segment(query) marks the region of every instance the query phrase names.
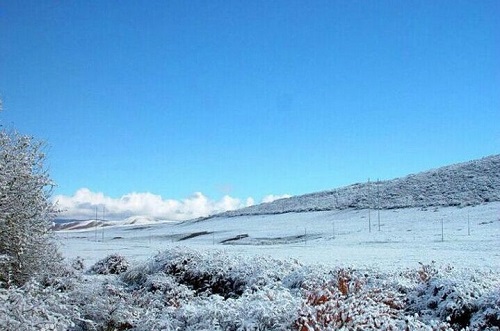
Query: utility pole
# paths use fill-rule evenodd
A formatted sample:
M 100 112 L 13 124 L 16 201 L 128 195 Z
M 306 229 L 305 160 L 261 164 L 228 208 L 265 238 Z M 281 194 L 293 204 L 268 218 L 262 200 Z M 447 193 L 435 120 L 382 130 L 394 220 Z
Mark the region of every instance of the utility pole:
M 441 220 L 441 241 L 444 242 L 444 221 L 442 217 Z
M 371 197 L 370 182 L 370 178 L 368 178 L 368 212 L 369 230 L 370 234 L 371 232 L 371 203 L 372 199 Z
M 95 208 L 95 240 L 97 243 L 97 222 L 98 224 L 97 219 L 97 205 Z
M 468 236 L 470 236 L 470 211 L 468 211 L 467 219 L 468 225 Z
M 105 216 L 105 206 L 103 206 L 102 216 L 102 220 L 104 224 Z M 104 227 L 103 225 L 102 232 L 102 240 L 100 241 L 104 241 Z
M 377 209 L 378 227 L 378 231 L 382 230 L 381 229 L 380 218 L 380 181 L 381 180 L 377 179 L 377 205 L 378 205 Z

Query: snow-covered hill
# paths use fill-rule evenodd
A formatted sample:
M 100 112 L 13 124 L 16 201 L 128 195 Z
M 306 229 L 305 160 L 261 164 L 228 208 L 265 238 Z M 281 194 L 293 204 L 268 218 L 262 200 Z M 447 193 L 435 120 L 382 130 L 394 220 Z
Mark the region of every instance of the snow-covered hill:
M 476 205 L 487 202 L 500 201 L 500 154 L 480 159 L 444 167 L 387 181 L 359 183 L 333 190 L 291 197 L 216 215 L 216 217 L 231 217 L 247 215 L 256 215 L 277 214 L 293 212 L 321 211 L 350 209 L 368 209 L 423 208 L 441 206 L 463 206 Z
M 500 270 L 500 257 L 496 249 L 500 243 L 500 202 L 492 202 L 475 206 L 430 208 L 426 211 L 419 208 L 410 208 L 375 211 L 350 209 L 343 210 L 229 217 L 216 217 L 210 219 L 177 223 L 160 223 L 141 225 L 116 226 L 75 230 L 57 231 L 64 256 L 71 258 L 81 257 L 88 261 L 95 261 L 117 251 L 131 259 L 145 259 L 153 253 L 169 247 L 181 245 L 208 250 L 219 248 L 251 255 L 271 255 L 277 258 L 294 258 L 305 262 L 336 266 L 350 264 L 358 266 L 367 265 L 385 269 L 408 267 L 433 260 L 439 263 L 471 268 Z
M 108 227 L 119 226 L 147 225 L 162 223 L 162 221 L 150 217 L 144 216 L 132 216 L 120 221 L 110 221 L 97 219 L 91 220 L 71 220 L 63 221 L 65 220 L 60 220 L 53 225 L 53 230 L 57 231 L 78 230 L 87 230 L 91 229 Z

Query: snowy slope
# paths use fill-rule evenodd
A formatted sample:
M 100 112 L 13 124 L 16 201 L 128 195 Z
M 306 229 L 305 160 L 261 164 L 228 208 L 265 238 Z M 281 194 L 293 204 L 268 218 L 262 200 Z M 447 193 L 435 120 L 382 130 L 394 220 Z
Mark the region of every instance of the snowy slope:
M 94 228 L 77 231 L 57 231 L 64 255 L 69 258 L 79 256 L 91 262 L 117 251 L 128 258 L 142 260 L 165 248 L 180 246 L 198 247 L 204 250 L 223 249 L 249 255 L 270 255 L 276 258 L 294 258 L 306 263 L 318 263 L 328 265 L 344 265 L 373 266 L 384 269 L 416 266 L 420 262 L 428 263 L 434 260 L 440 264 L 451 264 L 459 267 L 500 270 L 500 254 L 497 249 L 500 245 L 500 201 L 475 206 L 430 208 L 426 210 L 419 208 L 408 208 L 376 211 L 365 209 L 354 209 L 269 215 L 250 215 L 235 217 L 222 217 L 178 223 L 164 223 Z
M 58 231 L 78 230 L 83 231 L 91 229 L 109 227 L 122 226 L 143 225 L 147 225 L 160 223 L 165 221 L 156 220 L 158 219 L 145 216 L 132 216 L 120 221 L 110 221 L 98 219 L 80 221 L 82 220 L 65 221 L 61 221 L 61 220 L 53 225 L 53 230 Z
M 460 206 L 475 205 L 487 202 L 500 201 L 500 154 L 481 159 L 453 165 L 387 181 L 354 184 L 349 186 L 328 191 L 297 196 L 278 200 L 233 211 L 229 211 L 215 216 L 232 216 L 270 214 L 275 214 L 291 212 L 318 211 L 352 208 L 356 209 L 373 208 L 392 209 L 397 208 L 445 206 Z

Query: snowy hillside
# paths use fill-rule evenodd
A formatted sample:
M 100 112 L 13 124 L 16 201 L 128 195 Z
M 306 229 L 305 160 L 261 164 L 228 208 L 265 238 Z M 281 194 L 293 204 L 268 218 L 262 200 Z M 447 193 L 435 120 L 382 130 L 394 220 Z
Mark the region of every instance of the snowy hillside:
M 500 201 L 500 154 L 480 159 L 444 167 L 387 181 L 360 183 L 328 191 L 292 197 L 223 213 L 215 216 L 222 217 L 230 217 L 246 215 L 253 215 L 276 214 L 291 212 L 322 211 L 340 209 L 363 209 L 367 208 L 376 209 L 414 208 L 415 207 L 422 208 L 440 206 L 462 206 L 475 205 L 487 202 Z
M 82 220 L 67 220 L 69 221 L 60 220 L 53 225 L 53 231 L 76 230 L 85 230 L 99 228 L 118 226 L 127 226 L 140 225 L 155 224 L 163 222 L 161 221 L 150 217 L 142 216 L 133 216 L 120 221 L 109 221 L 97 219 L 81 221 Z
M 87 261 L 94 262 L 112 253 L 119 252 L 130 259 L 141 260 L 165 248 L 179 245 L 199 248 L 205 251 L 220 248 L 250 255 L 271 255 L 276 258 L 293 258 L 304 262 L 335 266 L 346 265 L 366 266 L 387 269 L 416 266 L 420 262 L 435 261 L 441 265 L 450 264 L 478 269 L 500 270 L 500 256 L 496 249 L 500 244 L 500 201 L 475 206 L 430 208 L 426 211 L 419 208 L 410 208 L 375 211 L 350 209 L 343 210 L 232 217 L 218 217 L 200 221 L 196 220 L 178 223 L 157 223 L 57 231 L 64 255 L 69 258 L 81 257 Z

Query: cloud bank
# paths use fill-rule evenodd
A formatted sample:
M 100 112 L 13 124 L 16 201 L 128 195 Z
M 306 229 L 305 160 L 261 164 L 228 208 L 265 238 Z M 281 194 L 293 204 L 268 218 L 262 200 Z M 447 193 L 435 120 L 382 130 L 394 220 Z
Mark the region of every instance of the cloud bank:
M 53 199 L 57 204 L 58 209 L 62 210 L 60 217 L 75 219 L 88 219 L 95 218 L 97 209 L 97 217 L 112 220 L 116 220 L 126 218 L 132 216 L 147 216 L 165 220 L 184 220 L 207 216 L 218 213 L 250 206 L 255 204 L 254 199 L 250 197 L 243 200 L 226 195 L 217 201 L 211 200 L 201 192 L 197 192 L 184 200 L 164 199 L 159 195 L 149 193 L 130 193 L 118 198 L 112 198 L 99 192 L 93 192 L 86 188 L 81 188 L 72 196 L 58 195 Z M 289 195 L 268 195 L 263 198 L 262 202 L 270 202 L 283 197 L 289 197 Z
M 269 203 L 279 199 L 288 198 L 292 196 L 288 194 L 278 195 L 271 195 L 273 194 L 265 196 L 262 200 L 262 203 Z

